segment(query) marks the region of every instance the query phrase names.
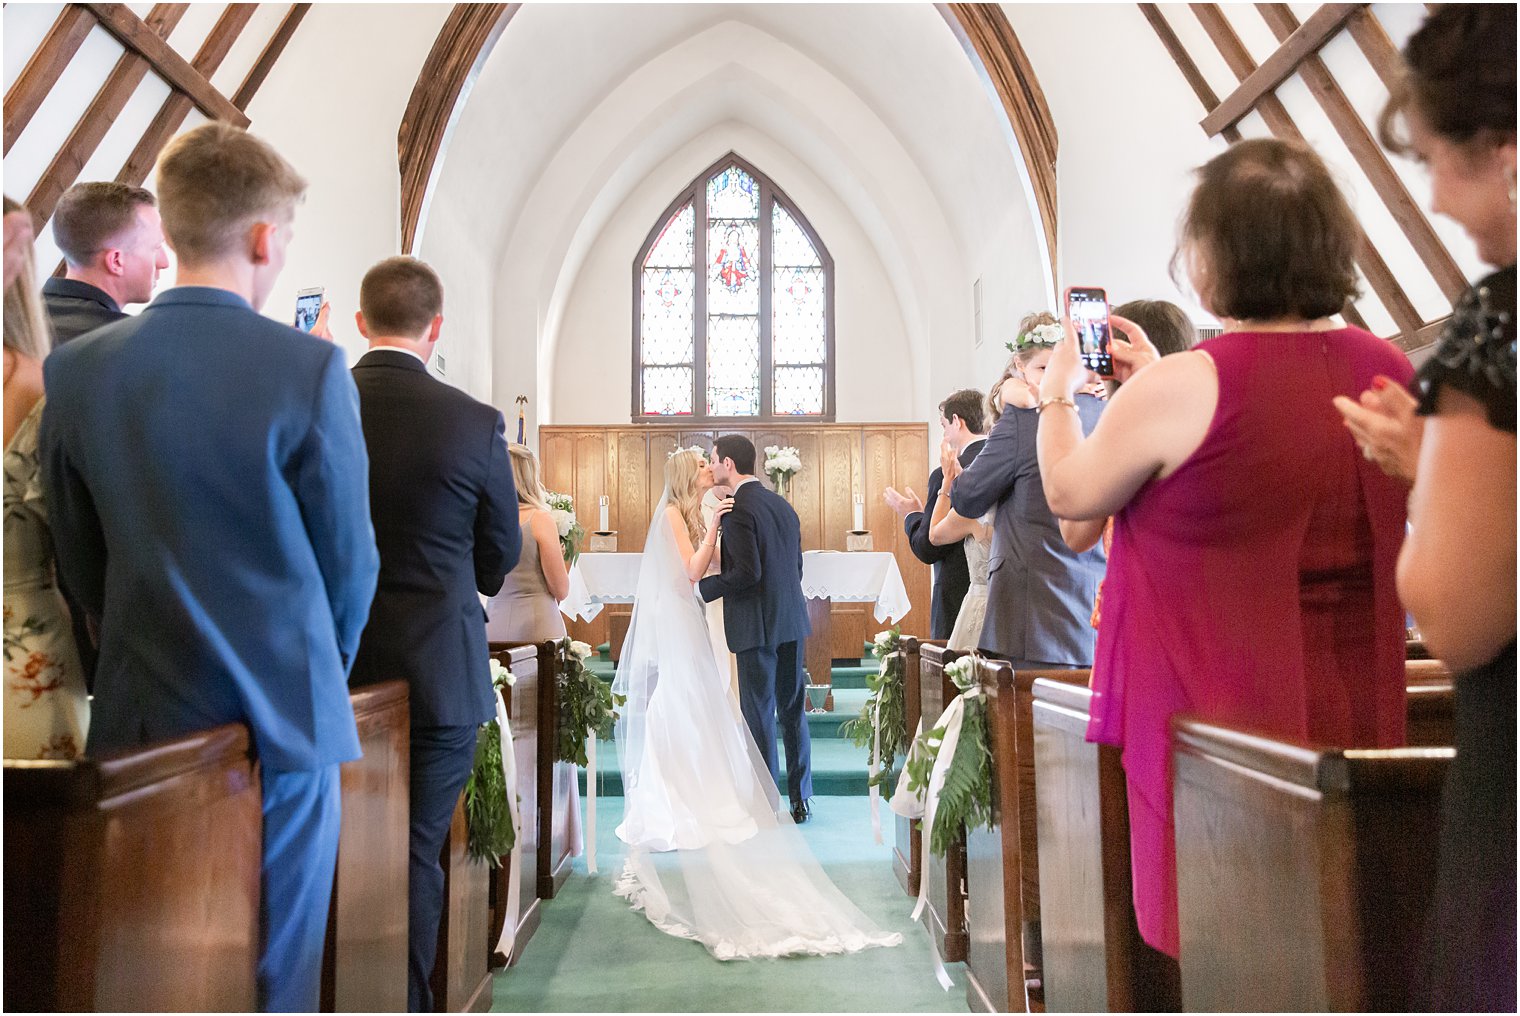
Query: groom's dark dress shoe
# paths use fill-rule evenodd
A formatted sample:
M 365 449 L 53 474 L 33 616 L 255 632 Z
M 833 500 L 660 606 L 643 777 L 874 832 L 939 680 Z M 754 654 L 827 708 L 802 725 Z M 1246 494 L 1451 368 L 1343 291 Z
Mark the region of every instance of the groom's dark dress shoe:
M 809 821 L 811 814 L 811 810 L 808 800 L 793 802 L 791 812 L 791 816 L 795 824 L 801 824 Z

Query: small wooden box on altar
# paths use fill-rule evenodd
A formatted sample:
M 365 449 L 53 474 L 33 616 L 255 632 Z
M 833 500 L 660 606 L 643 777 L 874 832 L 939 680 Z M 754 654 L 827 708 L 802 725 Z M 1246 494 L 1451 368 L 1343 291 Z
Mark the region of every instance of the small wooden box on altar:
M 846 532 L 846 552 L 869 552 L 874 551 L 872 533 L 866 530 L 852 530 Z
M 598 553 L 617 553 L 617 531 L 599 531 L 589 534 L 587 548 L 587 552 Z

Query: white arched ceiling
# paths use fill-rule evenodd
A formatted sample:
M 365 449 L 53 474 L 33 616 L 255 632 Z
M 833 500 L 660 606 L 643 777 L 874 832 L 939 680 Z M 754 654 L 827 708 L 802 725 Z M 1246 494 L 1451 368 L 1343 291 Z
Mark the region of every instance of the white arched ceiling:
M 451 283 L 445 348 L 451 377 L 507 409 L 518 393 L 534 395 L 533 420 L 555 421 L 555 374 L 596 369 L 596 365 L 558 362 L 559 334 L 588 257 L 628 201 L 656 202 L 645 229 L 679 187 L 741 137 L 774 153 L 759 164 L 816 222 L 839 210 L 868 242 L 902 326 L 904 349 L 881 351 L 913 377 L 911 398 L 889 415 L 927 420 L 943 392 L 978 380 L 1001 355 L 1001 335 L 1021 311 L 1044 303 L 1037 230 L 998 116 L 966 55 L 929 5 L 846 7 L 779 6 L 603 7 L 528 5 L 515 16 L 482 72 L 456 130 L 435 195 L 422 250 Z M 607 356 L 630 361 L 632 244 L 610 287 L 630 325 L 606 338 Z M 985 316 L 997 338 L 979 354 L 972 350 L 971 284 L 984 276 Z M 605 392 L 626 412 L 626 392 Z

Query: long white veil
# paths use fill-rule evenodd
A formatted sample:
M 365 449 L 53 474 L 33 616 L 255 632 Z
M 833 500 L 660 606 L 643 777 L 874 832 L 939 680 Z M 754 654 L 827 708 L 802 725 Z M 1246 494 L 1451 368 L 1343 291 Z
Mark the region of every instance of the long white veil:
M 728 690 L 728 674 L 713 655 L 700 600 L 685 572 L 665 510 L 670 501 L 668 488 L 653 514 L 643 555 L 634 608 L 613 688 L 627 700 L 620 708 L 616 734 L 626 809 L 617 833 L 626 845 L 625 860 L 614 889 L 666 933 L 699 941 L 718 959 L 837 953 L 900 943 L 901 935 L 883 932 L 842 895 L 825 874 L 781 804 L 778 791 Z

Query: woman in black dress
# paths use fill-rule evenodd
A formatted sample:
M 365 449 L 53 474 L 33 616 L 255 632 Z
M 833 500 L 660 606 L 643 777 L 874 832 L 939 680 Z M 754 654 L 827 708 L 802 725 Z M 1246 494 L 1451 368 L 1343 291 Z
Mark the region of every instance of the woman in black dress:
M 1516 7 L 1501 5 L 1442 5 L 1405 46 L 1408 77 L 1382 117 L 1383 144 L 1420 160 L 1430 171 L 1433 210 L 1461 223 L 1486 263 L 1500 267 L 1463 294 L 1434 352 L 1418 374 L 1414 396 L 1391 385 L 1363 394 L 1360 406 L 1342 398 L 1337 403 L 1366 454 L 1394 473 L 1411 479 L 1410 532 L 1399 562 L 1399 591 L 1432 653 L 1456 671 L 1455 760 L 1446 789 L 1437 887 L 1411 1006 L 1434 1010 L 1515 1011 L 1516 1007 L 1516 76 Z

